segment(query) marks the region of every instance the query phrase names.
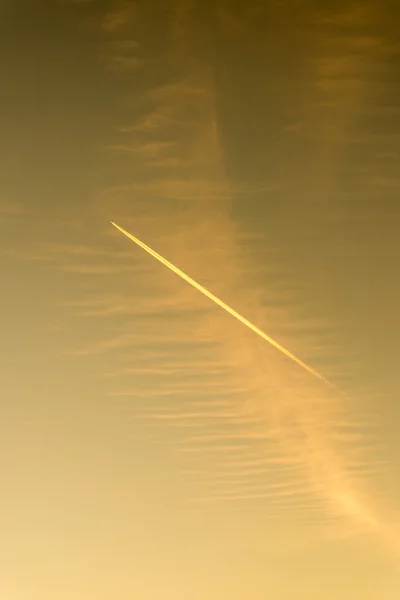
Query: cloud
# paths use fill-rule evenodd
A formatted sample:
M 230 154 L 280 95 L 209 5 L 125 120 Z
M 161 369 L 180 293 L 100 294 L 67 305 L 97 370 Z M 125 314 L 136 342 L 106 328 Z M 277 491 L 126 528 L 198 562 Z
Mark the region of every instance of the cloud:
M 142 427 L 169 427 L 179 431 L 181 452 L 191 459 L 194 472 L 202 467 L 206 475 L 199 479 L 198 502 L 267 500 L 271 509 L 292 511 L 316 523 L 333 523 L 339 532 L 350 523 L 356 531 L 385 530 L 385 517 L 378 500 L 371 499 L 368 473 L 380 464 L 379 449 L 367 435 L 355 401 L 326 388 L 267 345 L 175 277 L 133 247 L 127 253 L 138 267 L 135 279 L 121 275 L 116 293 L 97 292 L 68 308 L 80 319 L 101 319 L 96 325 L 113 323 L 111 332 L 76 349 L 78 356 L 103 354 L 108 396 L 140 419 Z M 224 147 L 217 124 L 215 82 L 207 68 L 182 59 L 180 81 L 149 87 L 138 100 L 150 106 L 148 112 L 120 125 L 108 147 L 111 163 L 127 159 L 124 180 L 101 191 L 101 210 L 139 237 L 204 285 L 326 376 L 345 375 L 349 367 L 338 360 L 340 345 L 333 332 L 334 325 L 318 315 L 312 316 L 299 301 L 302 296 L 293 284 L 291 266 L 277 263 L 275 247 L 267 247 L 265 265 L 252 252 L 256 238 L 233 218 L 232 198 L 255 190 L 251 186 L 238 188 L 226 177 Z M 294 116 L 294 123 L 301 123 L 296 135 L 308 132 L 325 143 L 328 152 L 319 156 L 321 170 L 331 175 L 329 156 L 349 134 L 348 125 L 359 107 L 366 106 L 365 79 L 370 73 L 371 63 L 362 61 L 380 50 L 373 39 L 346 40 L 337 56 L 337 41 L 324 30 L 313 34 L 317 43 L 308 113 Z M 124 7 L 109 14 L 103 24 L 110 31 L 119 31 L 134 18 Z M 127 242 L 109 229 L 103 239 L 124 249 Z M 74 269 L 73 250 L 52 249 L 51 256 L 62 255 Z M 280 180 L 265 184 L 267 189 L 278 189 Z M 123 272 L 125 257 L 119 256 L 116 262 Z M 260 273 L 268 283 L 260 292 Z M 351 16 L 344 15 L 343 22 L 351 23 Z M 131 175 L 132 164 L 140 175 Z M 198 403 L 206 400 L 208 405 L 200 408 Z M 102 260 L 100 251 L 92 260 Z
M 121 265 L 117 266 L 113 265 L 89 265 L 77 264 L 75 265 L 67 264 L 60 267 L 63 270 L 75 273 L 79 273 L 85 275 L 111 275 L 122 274 L 129 272 L 135 272 L 138 270 L 136 268 L 128 265 Z
M 112 276 L 143 272 L 143 266 L 134 262 L 132 255 L 129 251 L 123 251 L 110 247 L 100 247 L 96 244 L 90 245 L 67 243 L 56 243 L 43 240 L 39 240 L 36 250 L 32 248 L 30 252 L 18 250 L 11 248 L 7 249 L 7 255 L 15 260 L 41 262 L 57 270 L 84 275 L 97 275 Z
M 177 381 L 171 381 L 171 394 L 175 399 L 183 393 L 189 400 L 194 390 L 206 395 L 211 392 L 217 400 L 221 391 L 227 397 L 231 396 L 231 408 L 200 411 L 196 409 L 183 412 L 153 412 L 141 415 L 141 420 L 168 422 L 186 429 L 189 422 L 200 422 L 214 417 L 214 421 L 221 420 L 228 429 L 236 422 L 244 430 L 184 437 L 182 451 L 194 455 L 239 455 L 227 472 L 225 462 L 220 466 L 227 480 L 231 481 L 236 468 L 243 470 L 243 451 L 247 452 L 252 468 L 260 450 L 256 443 L 272 440 L 282 457 L 278 464 L 292 472 L 296 470 L 304 478 L 307 494 L 324 499 L 333 514 L 364 520 L 365 526 L 375 521 L 362 502 L 354 499 L 353 487 L 356 477 L 350 469 L 349 454 L 339 447 L 358 445 L 363 438 L 360 433 L 335 433 L 335 427 L 341 428 L 341 419 L 350 417 L 339 410 L 343 398 L 333 396 L 303 375 L 271 349 L 262 347 L 245 330 L 235 326 L 221 313 L 210 308 L 206 313 L 190 313 L 191 327 L 194 333 L 192 340 L 199 344 L 214 339 L 212 358 L 205 362 L 196 357 L 196 348 L 192 350 L 194 358 L 190 364 L 182 363 L 180 357 L 165 357 L 158 363 L 147 359 L 133 366 L 115 368 L 114 377 L 139 376 L 160 377 L 160 388 L 164 393 L 168 375 L 180 375 Z M 165 319 L 154 328 L 151 337 L 147 337 L 148 320 L 142 323 L 143 337 L 137 334 L 126 342 L 138 345 L 141 340 L 156 343 L 163 339 L 175 345 L 186 339 L 187 323 L 186 311 L 195 297 L 188 298 L 189 290 L 183 292 L 178 306 L 181 314 L 181 323 L 173 326 L 174 334 L 168 324 L 168 310 L 174 307 L 174 291 L 179 286 L 165 284 L 165 293 L 158 298 L 165 298 Z M 200 227 L 192 228 L 182 237 L 170 236 L 169 242 L 179 254 L 179 248 L 202 248 L 201 254 L 186 251 L 186 263 L 193 261 L 193 270 L 202 269 L 221 283 L 219 272 L 220 266 L 206 258 L 211 246 L 200 242 L 204 233 L 214 240 L 212 221 L 208 221 L 203 232 Z M 236 498 L 296 496 L 297 492 L 279 491 L 287 488 L 280 486 L 271 493 L 255 494 L 253 490 L 230 490 L 229 497 Z M 308 330 L 310 340 L 313 332 L 324 326 L 324 321 L 317 320 L 293 327 L 292 334 L 298 336 L 301 330 Z M 229 277 L 231 261 L 226 256 L 227 271 L 224 275 L 224 289 L 236 282 Z M 147 394 L 157 397 L 160 390 L 153 384 Z M 187 381 L 181 382 L 190 373 L 197 375 L 192 384 Z M 265 320 L 277 320 L 268 318 L 268 310 L 259 309 Z M 248 428 L 251 423 L 257 425 L 257 431 L 250 432 Z M 215 380 L 215 371 L 222 373 L 222 381 Z M 240 271 L 236 266 L 231 272 L 235 279 Z M 207 367 L 210 360 L 218 365 L 218 369 Z M 358 467 L 358 476 L 364 472 L 362 462 Z M 201 381 L 201 372 L 207 373 L 207 381 Z M 224 236 L 225 244 L 231 244 L 230 236 Z M 165 273 L 159 271 L 159 277 L 166 280 Z M 220 498 L 226 498 L 228 494 L 221 491 Z M 221 232 L 221 222 L 214 225 Z M 246 290 L 246 300 L 248 304 L 250 293 Z M 287 335 L 291 329 L 286 326 Z
M 125 258 L 132 259 L 132 254 L 127 251 L 114 251 L 110 248 L 92 246 L 80 244 L 80 245 L 71 243 L 67 244 L 46 242 L 44 245 L 45 250 L 48 255 L 59 256 L 65 256 L 82 258 L 89 257 L 105 257 L 109 258 L 110 256 L 120 258 Z
M 136 2 L 129 0 L 121 0 L 118 2 L 114 2 L 115 6 L 104 15 L 102 22 L 102 28 L 106 31 L 112 33 L 119 32 L 132 23 L 135 17 L 137 10 Z
M 111 55 L 106 55 L 102 57 L 103 61 L 110 70 L 115 71 L 127 71 L 136 70 L 143 66 L 143 61 L 139 57 L 122 54 L 115 54 Z

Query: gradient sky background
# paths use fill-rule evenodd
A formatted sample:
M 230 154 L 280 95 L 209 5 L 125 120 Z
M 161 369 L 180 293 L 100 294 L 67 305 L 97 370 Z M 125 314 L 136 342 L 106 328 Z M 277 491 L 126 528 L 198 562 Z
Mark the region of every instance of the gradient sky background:
M 398 600 L 400 593 L 399 447 L 400 263 L 400 60 L 399 11 L 395 2 L 182 0 L 60 0 L 33 2 L 3 0 L 0 5 L 1 74 L 0 117 L 1 402 L 0 597 L 5 600 L 244 600 L 371 600 Z M 344 391 L 338 394 L 302 370 L 151 258 L 108 224 L 111 218 L 205 285 Z

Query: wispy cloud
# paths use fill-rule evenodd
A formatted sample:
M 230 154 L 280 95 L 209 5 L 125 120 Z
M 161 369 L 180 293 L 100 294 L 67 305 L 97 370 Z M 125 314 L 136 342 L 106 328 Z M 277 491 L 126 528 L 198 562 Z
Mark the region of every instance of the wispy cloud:
M 289 509 L 316 522 L 326 522 L 339 532 L 349 522 L 364 530 L 385 531 L 385 520 L 379 503 L 369 496 L 369 474 L 381 465 L 379 451 L 358 412 L 356 402 L 324 387 L 267 345 L 160 266 L 131 246 L 117 257 L 113 272 L 121 273 L 121 288 L 114 294 L 96 294 L 68 308 L 78 317 L 114 323 L 111 334 L 75 350 L 80 356 L 103 353 L 110 398 L 121 400 L 144 427 L 169 427 L 179 431 L 181 451 L 192 460 L 193 473 L 206 463 L 211 465 L 199 479 L 195 501 L 250 501 L 263 499 L 279 510 Z M 340 345 L 333 332 L 333 324 L 317 315 L 311 317 L 299 300 L 304 296 L 291 284 L 291 269 L 275 262 L 275 248 L 271 247 L 267 266 L 258 267 L 249 246 L 256 241 L 232 216 L 232 197 L 250 190 L 235 188 L 225 173 L 224 146 L 217 124 L 214 73 L 190 60 L 182 62 L 182 76 L 179 82 L 156 86 L 142 93 L 141 100 L 150 106 L 148 112 L 120 126 L 107 151 L 116 162 L 127 156 L 127 178 L 102 192 L 102 211 L 148 243 L 177 265 L 300 356 L 330 377 L 344 376 L 349 367 L 339 361 Z M 309 114 L 295 115 L 298 136 L 304 131 L 326 141 L 326 153 L 318 157 L 322 171 L 329 171 L 331 153 L 344 138 L 358 105 L 366 102 L 366 81 L 372 67 L 365 58 L 381 50 L 376 40 L 365 37 L 354 40 L 348 39 L 338 53 L 338 40 L 317 32 L 314 39 L 322 46 L 315 61 Z M 103 26 L 116 34 L 133 19 L 133 11 L 123 4 L 104 18 Z M 85 269 L 73 261 L 74 251 L 81 260 L 91 254 L 87 249 L 51 248 L 50 256 L 65 256 L 64 268 Z M 261 269 L 271 283 L 262 294 L 254 282 Z M 124 278 L 128 255 L 137 273 L 134 282 Z M 103 238 L 124 249 L 126 240 L 110 232 Z M 352 12 L 336 16 L 347 28 L 352 22 Z M 103 259 L 102 249 L 93 253 L 93 266 Z M 316 18 L 328 28 L 329 14 Z M 140 177 L 128 176 L 133 164 Z M 231 19 L 231 34 L 235 35 L 235 19 Z M 136 409 L 142 399 L 146 409 Z
M 142 59 L 136 56 L 131 55 L 122 53 L 115 53 L 111 55 L 106 55 L 102 58 L 104 62 L 110 70 L 118 71 L 135 70 L 139 68 L 143 65 Z
M 114 6 L 104 15 L 102 22 L 102 26 L 105 31 L 112 32 L 119 32 L 131 24 L 135 16 L 137 10 L 136 3 L 129 0 L 120 0 L 117 2 L 113 2 Z
M 17 250 L 10 247 L 7 251 L 8 256 L 17 260 L 24 261 L 29 261 L 42 262 L 56 269 L 71 272 L 89 275 L 114 275 L 128 273 L 136 273 L 143 272 L 143 265 L 133 263 L 131 253 L 104 247 L 93 246 L 80 244 L 72 244 L 54 243 L 43 240 L 38 242 L 36 250 L 27 251 Z

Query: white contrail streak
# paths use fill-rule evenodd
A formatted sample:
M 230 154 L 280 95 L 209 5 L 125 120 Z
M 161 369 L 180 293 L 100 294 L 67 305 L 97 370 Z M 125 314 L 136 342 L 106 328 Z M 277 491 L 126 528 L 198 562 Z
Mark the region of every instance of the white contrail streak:
M 335 387 L 332 383 L 327 380 L 321 375 L 310 367 L 252 323 L 209 291 L 178 268 L 142 242 L 131 234 L 112 221 L 110 221 L 112 225 L 165 266 L 199 291 L 258 335 L 308 372 L 331 387 Z

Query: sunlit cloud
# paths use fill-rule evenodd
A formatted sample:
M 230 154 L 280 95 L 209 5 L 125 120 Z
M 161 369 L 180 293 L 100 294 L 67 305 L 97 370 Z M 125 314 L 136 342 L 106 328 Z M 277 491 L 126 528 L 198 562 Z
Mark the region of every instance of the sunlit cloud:
M 208 460 L 211 466 L 198 481 L 197 502 L 266 500 L 269 507 L 285 507 L 316 523 L 328 523 L 339 532 L 351 522 L 353 531 L 385 531 L 385 516 L 380 501 L 373 498 L 368 477 L 383 464 L 368 419 L 360 416 L 357 403 L 303 373 L 222 312 L 209 307 L 198 295 L 135 249 L 116 256 L 117 239 L 105 231 L 103 239 L 113 242 L 114 266 L 100 265 L 107 248 L 94 254 L 91 272 L 120 274 L 120 288 L 114 293 L 97 293 L 66 307 L 80 319 L 95 319 L 98 331 L 102 324 L 114 325 L 110 333 L 75 350 L 77 356 L 103 355 L 105 363 L 101 379 L 107 382 L 107 395 L 146 428 L 169 428 L 179 432 L 178 449 L 192 460 L 194 474 Z M 334 323 L 305 307 L 290 270 L 272 244 L 266 265 L 251 251 L 257 238 L 234 218 L 232 198 L 244 198 L 254 191 L 266 193 L 296 186 L 280 177 L 255 185 L 234 183 L 227 176 L 225 150 L 218 121 L 216 75 L 209 66 L 189 58 L 182 60 L 180 79 L 160 85 L 151 85 L 135 99 L 148 109 L 129 122 L 121 122 L 106 149 L 111 163 L 126 165 L 127 176 L 101 190 L 101 211 L 105 222 L 112 219 L 132 231 L 201 283 L 293 351 L 330 379 L 341 381 L 351 369 L 350 358 L 344 365 Z M 309 20 L 311 37 L 318 49 L 311 67 L 310 99 L 302 113 L 294 111 L 281 133 L 322 144 L 314 165 L 327 188 L 331 188 L 333 158 L 344 143 L 370 142 L 350 127 L 358 110 L 368 113 L 368 94 L 375 61 L 384 51 L 377 36 L 350 34 L 355 22 L 371 22 L 371 10 L 354 6 L 316 14 Z M 103 28 L 121 40 L 109 53 L 128 68 L 135 68 L 141 50 L 140 37 L 133 25 L 136 7 L 123 2 L 104 17 Z M 252 24 L 263 7 L 242 19 L 227 5 L 216 11 L 217 22 L 231 37 L 248 35 Z M 63 257 L 63 268 L 83 272 L 90 267 L 72 263 L 74 249 L 51 248 L 50 255 Z M 332 25 L 349 28 L 350 33 L 338 39 L 331 31 Z M 396 177 L 386 176 L 378 184 L 396 187 Z M 267 279 L 262 294 L 256 283 L 261 271 Z M 130 260 L 135 280 L 125 278 Z M 79 248 L 74 251 L 83 259 L 91 253 Z M 132 26 L 132 38 L 127 35 L 127 26 Z M 133 167 L 140 177 L 128 174 Z M 207 399 L 207 407 L 197 405 Z

